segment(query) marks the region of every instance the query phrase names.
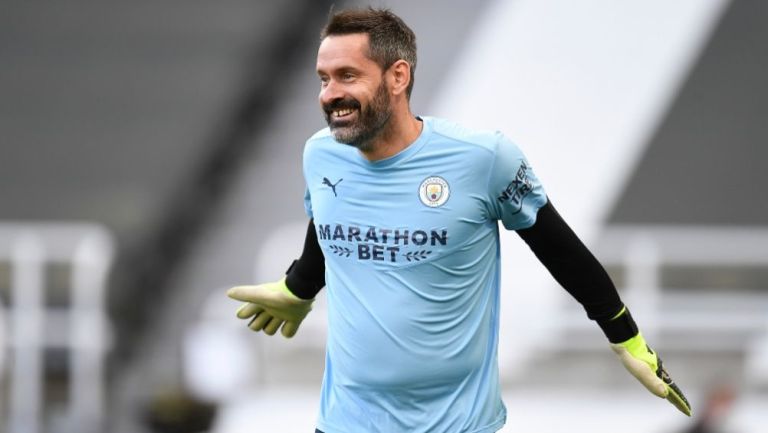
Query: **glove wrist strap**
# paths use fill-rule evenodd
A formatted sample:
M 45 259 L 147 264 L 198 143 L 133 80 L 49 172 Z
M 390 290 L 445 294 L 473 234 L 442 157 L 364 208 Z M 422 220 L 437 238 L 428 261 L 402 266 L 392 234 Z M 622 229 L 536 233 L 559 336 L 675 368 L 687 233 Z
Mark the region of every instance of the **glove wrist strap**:
M 628 309 L 624 306 L 621 311 L 614 318 L 606 320 L 602 320 L 596 321 L 610 342 L 614 344 L 625 342 L 638 334 L 638 328 Z

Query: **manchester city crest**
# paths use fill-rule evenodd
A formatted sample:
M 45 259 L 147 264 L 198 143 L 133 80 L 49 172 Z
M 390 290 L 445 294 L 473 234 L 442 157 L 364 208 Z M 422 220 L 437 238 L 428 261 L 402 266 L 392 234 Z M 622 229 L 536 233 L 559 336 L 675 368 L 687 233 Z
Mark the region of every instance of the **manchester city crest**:
M 429 207 L 438 207 L 443 205 L 448 200 L 450 193 L 450 189 L 446 180 L 438 176 L 433 176 L 425 179 L 421 184 L 419 188 L 419 198 L 423 204 Z

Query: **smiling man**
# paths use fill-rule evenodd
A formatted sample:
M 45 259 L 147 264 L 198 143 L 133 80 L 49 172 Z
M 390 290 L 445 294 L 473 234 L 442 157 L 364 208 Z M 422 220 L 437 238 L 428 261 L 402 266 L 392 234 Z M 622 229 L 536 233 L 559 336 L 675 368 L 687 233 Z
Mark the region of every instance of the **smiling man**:
M 506 412 L 501 399 L 497 361 L 500 285 L 499 226 L 516 231 L 555 278 L 585 309 L 588 317 L 597 322 L 626 368 L 655 395 L 666 398 L 690 416 L 689 404 L 666 373 L 656 353 L 650 350 L 603 268 L 554 209 L 522 151 L 500 133 L 469 130 L 447 120 L 412 115 L 409 104 L 416 64 L 415 36 L 399 17 L 384 9 L 342 11 L 332 15 L 322 32 L 316 67 L 320 82 L 319 102 L 329 127 L 309 138 L 304 151 L 305 207 L 310 220 L 302 256 L 289 267 L 285 278 L 273 283 L 231 288 L 227 295 L 245 302 L 237 313 L 253 330 L 292 337 L 311 307 L 313 297 L 326 285 L 328 292 L 328 335 L 326 361 L 317 428 L 324 433 L 393 432 L 496 432 L 505 424 Z
M 421 132 L 421 121 L 412 115 L 408 102 L 414 81 L 413 76 L 416 64 L 415 36 L 404 24 L 400 32 L 382 25 L 377 25 L 353 15 L 346 17 L 337 14 L 337 20 L 330 23 L 324 31 L 317 59 L 317 70 L 321 83 L 320 102 L 332 135 L 337 142 L 350 145 L 358 149 L 372 162 L 395 154 L 413 142 Z M 394 26 L 398 23 L 393 21 L 389 26 Z M 371 27 L 371 32 L 366 31 L 366 27 Z M 377 41 L 373 45 L 371 39 Z

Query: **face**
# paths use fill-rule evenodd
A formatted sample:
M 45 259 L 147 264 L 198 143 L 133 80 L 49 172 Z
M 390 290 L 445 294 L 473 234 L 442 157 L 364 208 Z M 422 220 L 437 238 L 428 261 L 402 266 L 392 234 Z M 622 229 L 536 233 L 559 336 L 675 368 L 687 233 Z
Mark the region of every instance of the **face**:
M 367 57 L 368 37 L 365 33 L 326 37 L 320 45 L 317 61 L 317 72 L 321 81 L 319 100 L 327 122 L 336 141 L 354 146 L 363 151 L 371 150 L 374 140 L 387 124 L 392 113 L 388 88 L 383 72 L 377 63 Z

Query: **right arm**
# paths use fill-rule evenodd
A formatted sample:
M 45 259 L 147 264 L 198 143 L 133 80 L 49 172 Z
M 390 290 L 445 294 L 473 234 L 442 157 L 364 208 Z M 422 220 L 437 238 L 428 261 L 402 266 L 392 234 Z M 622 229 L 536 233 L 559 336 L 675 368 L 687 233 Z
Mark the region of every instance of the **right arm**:
M 317 294 L 325 285 L 325 264 L 324 257 L 317 238 L 317 234 L 313 219 L 310 219 L 308 226 L 304 244 L 304 248 L 300 258 L 294 261 L 290 266 L 286 273 L 286 285 L 293 294 L 302 299 L 313 299 Z

